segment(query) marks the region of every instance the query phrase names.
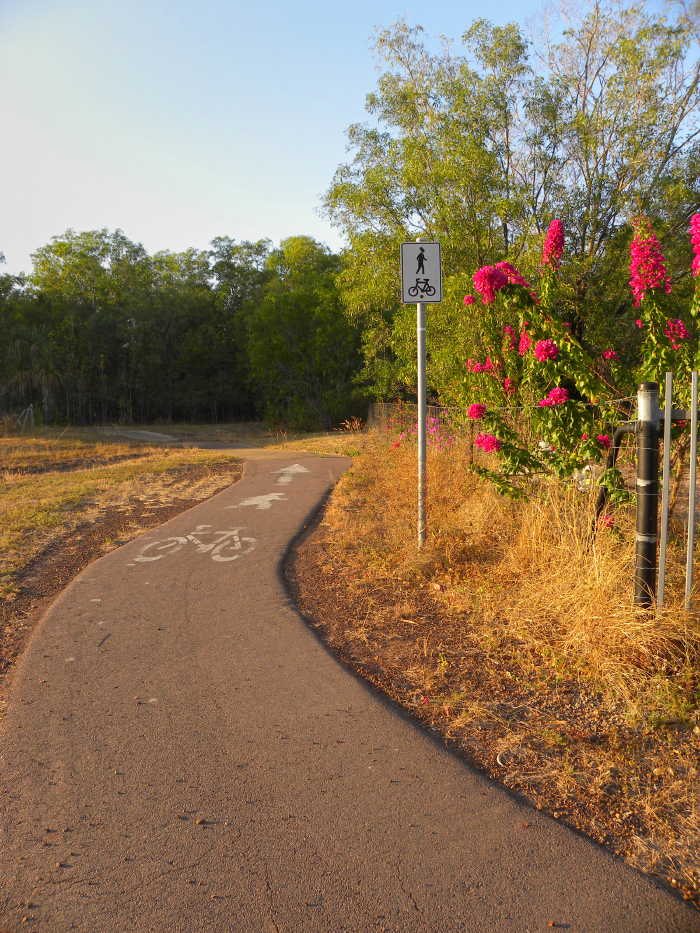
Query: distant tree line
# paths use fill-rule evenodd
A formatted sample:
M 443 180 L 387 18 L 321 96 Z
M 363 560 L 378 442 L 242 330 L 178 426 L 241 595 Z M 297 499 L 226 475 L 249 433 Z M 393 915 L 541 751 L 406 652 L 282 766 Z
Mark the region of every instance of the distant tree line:
M 360 366 L 359 330 L 342 312 L 336 281 L 341 259 L 308 236 L 289 237 L 275 250 L 268 240 L 237 243 L 227 236 L 213 239 L 210 250 L 148 254 L 144 247 L 129 240 L 121 231 L 104 230 L 58 235 L 33 255 L 33 272 L 27 277 L 0 275 L 0 410 L 14 413 L 31 403 L 47 422 L 90 424 L 113 422 L 143 423 L 157 421 L 232 421 L 266 417 L 302 427 L 328 427 L 359 410 L 363 400 L 353 381 Z

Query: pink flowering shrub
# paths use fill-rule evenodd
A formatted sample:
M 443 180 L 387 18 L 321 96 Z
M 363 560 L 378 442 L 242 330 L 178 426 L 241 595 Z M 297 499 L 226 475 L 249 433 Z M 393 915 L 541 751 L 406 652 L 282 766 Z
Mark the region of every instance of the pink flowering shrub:
M 505 261 L 481 268 L 473 278 L 485 308 L 479 312 L 480 360 L 468 360 L 459 392 L 467 418 L 480 421 L 481 432 L 475 442 L 480 449 L 499 456 L 497 471 L 475 463 L 471 469 L 489 479 L 504 495 L 525 496 L 532 475 L 570 476 L 594 461 L 601 462 L 611 447 L 610 425 L 629 419 L 629 411 L 621 402 L 634 393 L 637 381 L 662 381 L 664 371 L 676 372 L 680 404 L 688 404 L 679 385 L 695 367 L 700 368 L 700 356 L 687 323 L 672 315 L 671 280 L 658 241 L 646 217 L 637 219 L 630 254 L 630 284 L 634 306 L 639 308 L 639 336 L 625 347 L 625 359 L 638 350 L 638 362 L 634 369 L 621 361 L 619 348 L 607 345 L 590 353 L 580 343 L 581 328 L 573 328 L 560 317 L 572 313 L 572 286 L 559 280 L 565 237 L 561 221 L 551 223 L 542 256 L 541 273 L 535 296 L 529 283 L 511 263 Z M 691 236 L 694 253 L 693 271 L 697 279 L 696 296 L 691 312 L 700 316 L 700 212 L 691 220 Z M 529 427 L 522 437 L 518 430 L 524 419 Z
M 670 293 L 671 287 L 658 241 L 646 218 L 642 217 L 636 219 L 635 233 L 630 250 L 631 254 L 630 271 L 631 275 L 630 284 L 635 300 L 635 306 L 639 306 L 641 301 L 649 291 L 663 288 L 666 294 Z
M 482 296 L 484 305 L 494 302 L 496 297 L 496 293 L 506 286 L 509 280 L 506 274 L 501 270 L 495 267 L 489 266 L 484 266 L 475 273 L 473 279 L 475 288 Z
M 476 299 L 470 294 L 464 296 L 464 302 L 465 306 L 469 306 L 475 303 Z
M 559 268 L 564 248 L 565 238 L 564 226 L 560 220 L 556 219 L 550 223 L 543 250 L 542 259 L 542 266 L 549 266 L 556 272 Z
M 538 342 L 535 348 L 534 353 L 536 359 L 541 362 L 544 362 L 548 360 L 555 360 L 559 354 L 559 349 L 554 341 L 550 339 L 546 339 Z

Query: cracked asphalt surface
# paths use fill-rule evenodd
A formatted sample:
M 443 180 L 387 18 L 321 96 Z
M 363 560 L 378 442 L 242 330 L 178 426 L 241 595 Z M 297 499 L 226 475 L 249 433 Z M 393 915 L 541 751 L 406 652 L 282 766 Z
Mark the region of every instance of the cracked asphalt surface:
M 346 670 L 306 626 L 284 588 L 280 567 L 291 540 L 306 524 L 349 460 L 277 452 L 247 463 L 241 482 L 87 567 L 45 615 L 17 671 L 0 737 L 0 930 L 51 933 L 66 931 L 232 931 L 286 933 L 390 931 L 530 933 L 553 928 L 581 933 L 699 931 L 700 914 L 588 841 L 514 799 L 482 777 Z M 298 463 L 306 472 L 278 473 Z

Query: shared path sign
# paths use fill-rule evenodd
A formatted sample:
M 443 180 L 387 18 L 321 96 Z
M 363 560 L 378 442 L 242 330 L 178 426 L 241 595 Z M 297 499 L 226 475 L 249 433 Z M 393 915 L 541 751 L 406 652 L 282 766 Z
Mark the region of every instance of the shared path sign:
M 401 265 L 402 303 L 436 303 L 442 301 L 442 282 L 441 249 L 439 242 L 414 241 L 401 243 Z

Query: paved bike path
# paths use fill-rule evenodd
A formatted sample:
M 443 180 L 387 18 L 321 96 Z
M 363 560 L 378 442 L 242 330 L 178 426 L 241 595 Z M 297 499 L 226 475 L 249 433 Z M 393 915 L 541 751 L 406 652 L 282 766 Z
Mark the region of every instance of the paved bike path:
M 89 566 L 47 612 L 20 665 L 0 733 L 0 930 L 57 933 L 64 931 L 315 933 L 390 931 L 525 933 L 550 929 L 624 933 L 700 930 L 699 915 L 594 845 L 517 802 L 464 764 L 339 664 L 300 618 L 283 585 L 279 566 L 291 540 L 350 461 L 279 453 L 278 459 L 248 462 L 241 482 Z M 308 472 L 277 473 L 298 463 Z

